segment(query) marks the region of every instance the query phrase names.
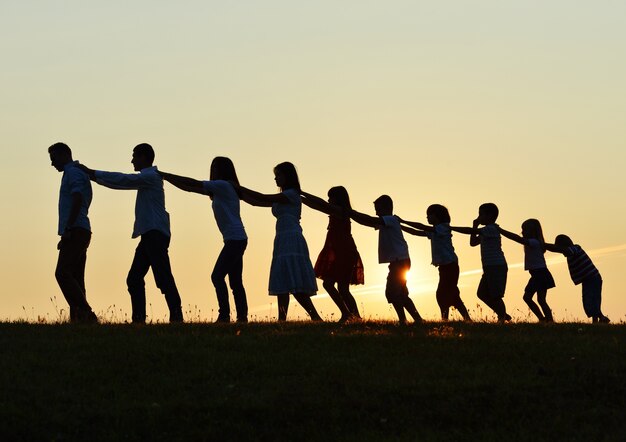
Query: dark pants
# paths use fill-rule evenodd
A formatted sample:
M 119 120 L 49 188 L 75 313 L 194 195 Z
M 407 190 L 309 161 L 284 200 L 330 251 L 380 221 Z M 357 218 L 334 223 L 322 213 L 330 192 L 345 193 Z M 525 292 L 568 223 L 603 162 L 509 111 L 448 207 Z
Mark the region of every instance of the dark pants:
M 493 266 L 483 266 L 483 275 L 480 281 L 477 293 L 478 298 L 480 299 L 498 315 L 499 320 L 509 319 L 503 299 L 505 292 L 507 280 L 508 269 L 507 265 L 495 265 Z
M 451 263 L 438 266 L 440 280 L 436 292 L 436 298 L 442 314 L 442 319 L 448 320 L 449 316 L 449 307 L 455 307 L 465 320 L 470 320 L 469 314 L 463 302 L 460 297 L 460 291 L 458 287 L 458 283 L 460 272 L 458 262 Z
M 389 270 L 385 292 L 388 303 L 400 302 L 407 298 L 408 298 L 409 293 L 407 285 L 406 273 L 411 269 L 411 263 L 410 259 L 403 259 L 392 262 L 388 265 Z
M 411 269 L 411 259 L 404 259 L 389 263 L 389 270 L 385 292 L 386 297 L 389 303 L 391 303 L 396 311 L 400 323 L 404 324 L 406 321 L 405 309 L 409 312 L 415 321 L 418 322 L 422 320 L 413 302 L 409 297 L 409 293 L 407 285 L 406 273 Z
M 438 304 L 441 309 L 446 309 L 452 306 L 456 306 L 461 302 L 460 297 L 460 291 L 458 288 L 458 283 L 460 270 L 457 262 L 447 264 L 438 266 L 439 276 L 439 283 L 436 292 L 436 297 Z
M 599 317 L 603 316 L 601 309 L 601 297 L 603 280 L 600 275 L 596 275 L 584 279 L 582 282 L 582 296 L 584 311 L 588 317 Z
M 97 319 L 86 299 L 86 293 L 84 277 L 86 261 L 86 254 L 91 238 L 91 232 L 85 229 L 79 228 L 72 229 L 70 237 L 62 240 L 59 244 L 59 252 L 55 275 L 60 288 L 69 306 L 70 318 L 71 322 L 80 321 L 94 321 Z
M 142 323 L 146 320 L 145 276 L 151 266 L 157 287 L 164 294 L 170 313 L 170 322 L 179 322 L 183 320 L 180 296 L 174 279 L 171 270 L 168 252 L 170 238 L 161 232 L 152 230 L 141 235 L 141 239 L 136 249 L 134 258 L 127 279 L 128 290 L 131 296 L 132 310 L 132 321 Z
M 236 309 L 238 322 L 247 320 L 248 309 L 245 289 L 242 282 L 243 264 L 243 255 L 247 246 L 247 240 L 230 240 L 225 242 L 224 246 L 215 264 L 211 277 L 212 282 L 215 288 L 217 296 L 219 308 L 219 319 L 223 321 L 230 319 L 230 309 L 228 289 L 225 280 L 226 275 L 228 275 L 230 287 L 233 293 Z

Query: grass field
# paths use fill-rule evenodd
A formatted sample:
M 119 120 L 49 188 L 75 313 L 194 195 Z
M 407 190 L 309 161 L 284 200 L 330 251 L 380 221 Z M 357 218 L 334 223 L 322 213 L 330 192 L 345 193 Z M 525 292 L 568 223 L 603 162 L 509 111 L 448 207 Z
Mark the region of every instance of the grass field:
M 0 440 L 12 440 L 322 440 L 329 441 L 428 440 L 626 440 L 626 326 L 498 324 L 431 323 L 402 327 L 387 323 L 336 324 L 276 323 L 221 326 L 202 324 L 136 326 L 124 325 L 83 326 L 0 323 L 1 355 Z

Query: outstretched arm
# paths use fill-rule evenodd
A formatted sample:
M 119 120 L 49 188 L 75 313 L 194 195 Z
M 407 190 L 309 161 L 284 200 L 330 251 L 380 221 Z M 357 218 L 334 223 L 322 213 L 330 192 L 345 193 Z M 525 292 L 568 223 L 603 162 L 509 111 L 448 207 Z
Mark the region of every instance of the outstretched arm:
M 285 204 L 290 203 L 288 199 L 285 195 L 281 193 L 277 194 L 263 194 L 244 187 L 235 185 L 235 189 L 239 191 L 241 196 L 242 200 L 251 205 L 261 207 L 271 207 L 275 203 L 281 203 Z
M 418 236 L 427 237 L 428 233 L 422 230 L 418 230 L 404 225 L 401 225 L 401 229 L 406 232 L 413 235 Z
M 526 240 L 522 237 L 512 232 L 506 230 L 500 227 L 499 226 L 499 230 L 502 235 L 503 236 L 511 240 L 524 245 L 526 244 Z
M 460 227 L 452 226 L 449 228 L 453 231 L 464 234 L 470 234 L 470 246 L 474 247 L 479 245 L 481 242 L 480 234 L 479 223 L 478 219 L 473 221 L 472 227 Z
M 478 229 L 480 222 L 478 218 L 473 221 L 472 225 L 473 231 L 470 236 L 470 245 L 471 247 L 475 247 L 481 244 L 481 239 L 480 232 Z
M 399 217 L 398 217 L 401 223 L 406 224 L 406 225 L 423 231 L 432 232 L 434 231 L 434 227 L 417 222 L 407 221 Z M 421 235 L 419 236 L 423 236 L 425 235 Z
M 165 181 L 167 181 L 176 187 L 182 190 L 201 194 L 205 194 L 204 187 L 202 182 L 191 178 L 177 175 L 161 171 L 157 172 L 162 176 Z
M 327 202 L 321 198 L 301 190 L 302 202 L 309 207 L 329 215 L 338 215 L 336 216 L 346 215 L 346 211 L 341 207 Z
M 116 172 L 110 172 L 91 169 L 80 163 L 79 167 L 89 176 L 90 180 L 97 182 L 99 184 L 112 189 L 123 190 L 135 190 L 152 183 L 157 179 L 154 174 L 146 175 L 138 173 L 134 174 L 128 174 Z
M 566 255 L 569 248 L 570 247 L 565 247 L 554 245 L 556 244 L 545 243 L 544 245 L 546 250 L 551 251 L 549 252 L 560 253 Z
M 373 217 L 354 210 L 350 210 L 350 216 L 354 221 L 358 223 L 369 227 L 376 228 L 383 226 L 384 224 L 381 218 L 377 217 Z
M 475 234 L 479 234 L 479 230 L 471 227 L 470 227 L 469 227 L 450 226 L 451 230 L 459 233 L 471 235 Z

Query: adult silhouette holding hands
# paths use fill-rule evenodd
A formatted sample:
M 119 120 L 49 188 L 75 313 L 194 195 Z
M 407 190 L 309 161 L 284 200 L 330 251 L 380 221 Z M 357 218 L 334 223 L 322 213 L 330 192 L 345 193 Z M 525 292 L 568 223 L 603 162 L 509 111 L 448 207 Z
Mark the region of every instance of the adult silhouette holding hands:
M 56 170 L 63 173 L 60 189 L 58 209 L 59 214 L 58 233 L 61 238 L 57 247 L 59 251 L 55 274 L 59 286 L 69 306 L 70 322 L 98 323 L 98 320 L 87 301 L 84 277 L 86 262 L 86 254 L 91 238 L 91 228 L 88 212 L 92 199 L 92 188 L 88 177 L 79 167 L 79 162 L 73 160 L 71 150 L 67 144 L 59 142 L 52 145 L 48 148 L 51 164 Z
M 278 321 L 286 321 L 291 293 L 314 321 L 323 321 L 309 297 L 316 295 L 317 289 L 316 278 L 309 255 L 308 247 L 302 232 L 300 221 L 302 204 L 300 193 L 301 189 L 297 172 L 294 165 L 289 162 L 284 162 L 277 165 L 274 169 L 275 181 L 281 192 L 277 194 L 263 194 L 241 186 L 237 186 L 242 199 L 249 204 L 256 206 L 272 208 L 272 213 L 276 218 L 276 233 L 270 271 L 269 294 L 277 296 L 278 304 Z
M 145 276 L 151 267 L 156 284 L 164 295 L 170 312 L 169 322 L 183 322 L 183 317 L 180 296 L 172 272 L 168 252 L 171 235 L 169 215 L 165 208 L 165 201 L 163 179 L 153 164 L 155 156 L 152 146 L 146 143 L 141 143 L 134 147 L 131 161 L 137 174 L 130 174 L 94 170 L 81 166 L 91 179 L 99 184 L 112 189 L 137 190 L 135 209 L 135 219 L 132 238 L 140 238 L 127 279 L 127 286 L 131 298 L 133 323 L 145 323 L 146 317 Z
M 237 315 L 237 323 L 247 323 L 248 306 L 245 289 L 242 282 L 243 264 L 243 256 L 247 246 L 247 236 L 240 215 L 240 199 L 234 186 L 239 184 L 233 163 L 228 157 L 215 157 L 211 165 L 209 181 L 201 181 L 186 177 L 158 171 L 164 179 L 182 190 L 209 196 L 212 201 L 212 207 L 217 225 L 223 237 L 224 245 L 218 257 L 211 275 L 211 279 L 215 287 L 219 309 L 217 323 L 230 323 L 230 308 L 228 290 L 225 279 L 228 274 L 230 286 L 233 292 Z

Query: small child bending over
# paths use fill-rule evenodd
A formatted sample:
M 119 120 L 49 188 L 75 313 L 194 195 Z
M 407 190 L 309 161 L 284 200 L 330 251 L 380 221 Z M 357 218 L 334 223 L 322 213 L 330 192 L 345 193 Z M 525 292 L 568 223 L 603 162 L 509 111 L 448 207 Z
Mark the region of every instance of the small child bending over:
M 457 257 L 452 242 L 452 235 L 450 227 L 450 215 L 448 210 L 444 205 L 434 204 L 427 208 L 427 220 L 430 226 L 415 222 L 400 220 L 405 224 L 415 229 L 403 228 L 406 232 L 417 236 L 425 236 L 431 240 L 432 265 L 438 268 L 439 274 L 439 282 L 436 292 L 436 299 L 441 311 L 442 319 L 448 321 L 450 307 L 455 307 L 466 321 L 471 321 L 468 311 L 461 298 L 458 283 L 460 271 Z
M 610 323 L 609 318 L 604 315 L 601 310 L 601 298 L 603 281 L 599 272 L 587 254 L 580 245 L 575 245 L 571 239 L 566 235 L 560 234 L 555 238 L 555 244 L 545 244 L 547 250 L 553 252 L 560 253 L 566 256 L 570 275 L 575 285 L 582 284 L 582 298 L 584 310 L 587 316 L 591 318 L 593 323 Z
M 374 203 L 376 213 L 375 217 L 351 210 L 350 215 L 353 220 L 360 224 L 377 229 L 379 233 L 379 263 L 389 263 L 389 271 L 385 293 L 388 302 L 392 304 L 402 325 L 406 323 L 405 308 L 413 318 L 415 322 L 423 321 L 410 297 L 406 282 L 406 273 L 411 268 L 408 246 L 403 236 L 399 218 L 393 215 L 393 201 L 388 195 L 381 195 Z

